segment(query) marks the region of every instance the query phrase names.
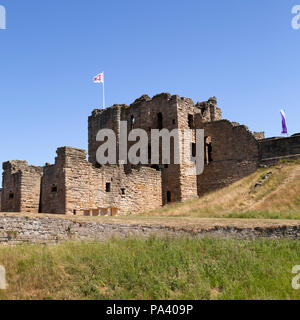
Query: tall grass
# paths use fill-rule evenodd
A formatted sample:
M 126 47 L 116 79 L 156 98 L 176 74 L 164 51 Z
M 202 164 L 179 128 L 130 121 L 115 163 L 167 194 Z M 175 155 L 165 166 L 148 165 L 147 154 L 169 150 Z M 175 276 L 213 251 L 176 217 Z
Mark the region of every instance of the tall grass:
M 160 239 L 152 238 L 147 240 L 143 239 L 115 240 L 99 243 L 90 243 L 70 242 L 55 246 L 27 245 L 12 247 L 0 247 L 0 265 L 4 265 L 7 271 L 8 290 L 0 292 L 0 299 L 300 299 L 300 291 L 292 290 L 291 281 L 294 276 L 291 272 L 293 266 L 300 263 L 300 242 L 284 240 L 279 241 L 263 240 L 249 241 L 183 238 L 175 239 L 170 238 Z
M 160 210 L 155 210 L 144 215 L 154 216 L 186 216 L 216 218 L 243 218 L 300 219 L 300 160 L 281 163 L 271 168 L 261 168 L 251 175 L 225 188 L 208 194 L 198 199 L 179 204 L 172 204 Z M 269 171 L 272 171 L 272 175 L 262 183 L 261 187 L 253 188 Z

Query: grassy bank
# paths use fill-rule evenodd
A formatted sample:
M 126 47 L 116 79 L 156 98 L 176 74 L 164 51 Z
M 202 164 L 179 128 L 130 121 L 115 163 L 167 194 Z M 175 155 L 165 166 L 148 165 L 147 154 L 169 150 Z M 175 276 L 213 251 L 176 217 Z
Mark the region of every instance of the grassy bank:
M 251 218 L 274 219 L 300 219 L 300 159 L 293 161 L 285 161 L 271 168 L 261 168 L 251 175 L 227 187 L 194 200 L 183 203 L 169 205 L 160 210 L 155 210 L 144 215 L 155 216 L 183 216 L 213 218 Z M 271 171 L 272 175 L 268 175 Z
M 103 243 L 66 243 L 55 246 L 27 245 L 12 247 L 0 247 L 0 265 L 4 265 L 7 271 L 8 290 L 0 292 L 0 299 L 300 299 L 300 291 L 292 290 L 291 281 L 294 276 L 291 272 L 293 266 L 300 263 L 300 243 L 296 241 L 274 241 L 266 240 L 248 241 L 203 239 L 199 240 L 185 239 L 133 239 L 124 241 L 114 240 Z

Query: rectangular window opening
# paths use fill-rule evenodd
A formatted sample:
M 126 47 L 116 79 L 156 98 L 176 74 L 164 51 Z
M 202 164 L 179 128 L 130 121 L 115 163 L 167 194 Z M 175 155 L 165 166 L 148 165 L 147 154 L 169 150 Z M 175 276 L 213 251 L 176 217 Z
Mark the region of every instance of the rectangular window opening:
M 106 192 L 111 192 L 111 183 L 106 183 Z
M 188 117 L 188 125 L 190 129 L 194 129 L 194 116 L 191 114 L 189 114 Z

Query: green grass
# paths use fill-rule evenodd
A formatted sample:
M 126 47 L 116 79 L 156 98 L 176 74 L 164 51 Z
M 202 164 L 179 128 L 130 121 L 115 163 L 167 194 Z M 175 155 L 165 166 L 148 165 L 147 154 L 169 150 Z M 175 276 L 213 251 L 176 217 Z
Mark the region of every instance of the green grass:
M 9 286 L 8 291 L 0 291 L 0 299 L 300 299 L 300 291 L 292 290 L 291 281 L 294 276 L 291 271 L 293 266 L 300 264 L 300 242 L 284 240 L 279 241 L 267 240 L 246 241 L 206 239 L 174 238 L 157 239 L 145 239 L 113 240 L 102 243 L 88 243 L 72 242 L 60 244 L 56 246 L 26 245 L 11 247 L 0 247 L 0 264 L 6 267 Z

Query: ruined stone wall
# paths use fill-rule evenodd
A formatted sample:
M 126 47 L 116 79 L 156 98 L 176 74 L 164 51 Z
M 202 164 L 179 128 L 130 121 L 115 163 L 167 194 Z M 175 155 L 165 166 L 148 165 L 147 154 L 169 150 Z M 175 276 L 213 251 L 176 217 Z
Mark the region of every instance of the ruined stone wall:
M 265 139 L 265 132 L 253 132 L 253 136 L 257 139 L 255 140 L 260 140 Z
M 48 165 L 44 167 L 41 188 L 41 197 L 40 212 L 47 213 L 51 213 L 64 214 L 66 211 L 66 190 L 65 181 L 66 183 L 65 174 L 65 169 L 64 171 L 65 162 L 63 154 L 63 149 L 56 150 L 58 155 L 55 160 L 55 165 Z
M 282 137 L 265 139 L 259 141 L 260 152 L 261 156 L 261 160 L 264 161 L 270 160 L 276 158 L 283 158 L 292 156 L 296 157 L 300 157 L 300 134 L 286 138 Z
M 1 211 L 10 212 L 28 212 L 37 213 L 39 210 L 42 169 L 41 167 L 29 166 L 26 161 L 10 161 L 3 164 L 3 188 L 1 200 Z
M 88 119 L 88 150 L 89 162 L 95 165 L 97 164 L 96 156 L 97 148 L 103 143 L 96 141 L 96 137 L 100 129 L 112 129 L 119 138 L 120 124 L 120 116 L 122 105 L 115 105 L 111 107 L 106 109 L 97 109 L 93 111 L 91 116 Z
M 128 223 L 106 223 L 94 221 L 72 221 L 71 219 L 54 217 L 40 216 L 31 217 L 21 216 L 0 215 L 0 243 L 13 245 L 23 243 L 58 243 L 64 241 L 76 240 L 87 241 L 101 241 L 111 239 L 112 237 L 123 238 L 159 236 L 166 237 L 180 237 L 184 236 L 199 237 L 230 238 L 253 240 L 257 238 L 284 239 L 300 240 L 300 224 L 296 222 L 287 223 L 281 222 L 264 225 L 255 226 L 250 226 L 246 224 L 238 225 L 214 224 L 208 227 L 199 225 L 194 226 L 182 225 L 181 227 L 165 224 L 151 223 L 144 223 L 138 222 L 134 224 Z
M 198 102 L 195 106 L 201 111 L 201 114 L 203 122 L 209 122 L 222 120 L 222 112 L 220 108 L 219 109 L 217 105 L 217 101 L 216 97 L 212 97 L 207 101 L 202 102 Z
M 21 187 L 21 212 L 28 212 L 35 213 L 39 212 L 40 197 L 41 183 L 42 172 L 42 168 L 40 167 L 29 166 L 28 169 L 22 172 Z
M 260 141 L 260 151 L 258 142 L 255 138 L 261 138 L 263 134 L 253 134 L 244 126 L 222 119 L 221 109 L 217 105 L 216 97 L 196 104 L 190 99 L 164 93 L 153 97 L 143 96 L 130 105 L 116 105 L 104 110 L 94 110 L 88 121 L 89 136 L 89 163 L 86 159 L 86 151 L 68 147 L 58 148 L 55 165 L 46 165 L 43 169 L 43 175 L 41 179 L 41 168 L 30 166 L 25 162 L 17 161 L 6 163 L 3 175 L 2 210 L 9 211 L 24 211 L 75 215 L 82 214 L 84 210 L 96 214 L 133 214 L 157 208 L 164 204 L 192 199 L 205 193 L 228 185 L 255 171 L 261 157 L 288 152 L 299 152 L 299 138 L 295 138 L 295 142 L 277 142 L 277 152 L 270 151 L 272 142 L 266 139 Z M 197 177 L 194 163 L 174 164 L 174 144 L 171 138 L 171 164 L 165 164 L 162 158 L 162 145 L 159 150 L 160 160 L 159 165 L 119 164 L 111 165 L 98 165 L 96 158 L 96 152 L 101 143 L 95 140 L 100 129 L 110 129 L 114 131 L 118 142 L 120 138 L 126 139 L 128 133 L 133 129 L 144 129 L 148 134 L 149 141 L 148 150 L 151 154 L 151 129 L 181 130 L 183 139 L 185 129 L 205 129 L 205 135 L 210 142 L 212 161 L 206 164 L 204 173 Z M 182 149 L 181 157 L 191 157 L 192 144 L 196 142 L 193 134 L 189 150 Z M 121 133 L 120 121 L 127 121 L 127 134 Z M 127 150 L 136 142 L 128 142 Z M 116 146 L 117 156 L 119 146 Z M 195 170 L 192 175 L 190 170 Z
M 184 144 L 184 130 L 192 130 L 196 129 L 195 122 L 195 116 L 202 118 L 200 109 L 195 108 L 194 104 L 192 100 L 187 98 L 181 98 L 177 97 L 178 119 L 178 128 L 182 131 L 183 139 Z M 187 163 L 183 161 L 180 167 L 180 178 L 181 196 L 180 201 L 184 201 L 198 197 L 197 196 L 197 178 L 195 170 L 195 163 Z M 186 152 L 189 152 L 188 158 L 191 158 L 191 153 L 192 147 L 191 143 L 195 143 L 195 132 L 193 132 L 190 143 L 190 146 L 188 151 L 182 148 L 182 152 L 181 156 L 183 160 Z
M 178 109 L 178 96 L 172 96 L 166 92 L 155 96 L 151 99 L 145 95 L 135 101 L 130 107 L 122 108 L 121 117 L 121 121 L 127 121 L 128 125 L 128 132 L 132 129 L 143 129 L 148 133 L 149 141 L 149 153 L 152 151 L 150 146 L 151 144 L 151 129 L 163 129 L 165 128 L 171 131 L 174 129 L 178 128 L 179 122 L 177 107 Z M 170 155 L 171 165 L 164 165 L 163 163 L 165 159 L 162 159 L 162 144 L 160 147 L 160 165 L 158 166 L 161 171 L 162 183 L 162 200 L 164 204 L 169 203 L 167 195 L 169 192 L 171 202 L 181 201 L 182 196 L 180 182 L 180 165 L 174 164 L 174 146 L 171 139 L 171 153 Z M 128 150 L 133 143 L 134 142 L 128 144 Z M 152 156 L 148 153 L 149 161 Z M 134 124 L 132 124 L 132 119 L 134 119 Z
M 86 152 L 83 150 L 64 147 L 57 150 L 58 155 L 55 165 L 47 168 L 44 173 L 42 195 L 42 207 L 44 213 L 65 213 L 69 215 L 80 215 L 86 210 L 107 209 L 115 208 L 117 214 L 134 214 L 139 212 L 161 207 L 162 203 L 161 184 L 161 173 L 155 169 L 143 167 L 138 170 L 132 169 L 130 173 L 125 173 L 123 166 L 104 166 L 97 168 L 90 163 L 86 161 Z M 58 199 L 51 195 L 50 189 L 56 184 L 58 195 L 62 186 L 61 196 L 65 197 L 64 201 Z M 61 208 L 61 203 L 65 203 L 65 208 Z M 110 214 L 108 209 L 105 214 Z
M 3 163 L 3 176 L 2 180 L 3 190 L 1 200 L 1 211 L 10 212 L 20 212 L 21 204 L 21 173 L 20 168 L 24 168 L 28 163 L 24 161 L 11 161 Z
M 120 121 L 127 121 L 127 131 L 129 132 L 133 129 L 143 129 L 148 133 L 149 141 L 149 153 L 151 150 L 150 143 L 151 129 L 160 129 L 164 128 L 169 130 L 178 129 L 182 130 L 182 137 L 185 129 L 194 129 L 194 118 L 196 114 L 201 118 L 203 122 L 217 120 L 221 119 L 221 111 L 217 106 L 216 98 L 211 98 L 205 102 L 199 103 L 195 106 L 192 100 L 187 98 L 182 98 L 176 95 L 172 96 L 166 92 L 155 96 L 151 99 L 148 95 L 144 95 L 129 106 L 123 105 L 116 105 L 110 108 L 103 110 L 94 110 L 91 117 L 89 117 L 89 160 L 92 164 L 96 165 L 96 152 L 101 143 L 96 141 L 96 135 L 100 129 L 107 128 L 114 130 L 118 139 L 120 132 Z M 188 164 L 184 163 L 177 165 L 173 163 L 174 155 L 172 143 L 171 146 L 171 165 L 164 165 L 164 159 L 160 158 L 160 163 L 156 168 L 161 170 L 162 182 L 162 195 L 163 203 L 182 201 L 197 197 L 197 179 L 195 175 L 187 174 L 187 169 L 194 167 L 194 164 Z M 128 143 L 128 151 L 130 147 L 134 142 Z M 195 142 L 195 136 L 191 142 Z M 160 147 L 160 156 L 162 151 Z M 182 152 L 182 158 L 185 156 Z
M 212 154 L 211 152 L 212 160 L 210 163 L 205 165 L 204 173 L 198 177 L 198 194 L 200 195 L 226 186 L 256 171 L 258 167 L 259 159 L 259 148 L 258 143 L 249 130 L 244 126 L 235 126 L 230 122 L 226 120 L 217 121 L 215 122 L 205 123 L 201 124 L 205 131 L 205 136 L 211 138 Z M 201 126 L 200 120 L 196 120 L 197 124 Z

